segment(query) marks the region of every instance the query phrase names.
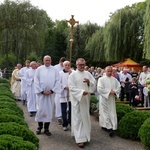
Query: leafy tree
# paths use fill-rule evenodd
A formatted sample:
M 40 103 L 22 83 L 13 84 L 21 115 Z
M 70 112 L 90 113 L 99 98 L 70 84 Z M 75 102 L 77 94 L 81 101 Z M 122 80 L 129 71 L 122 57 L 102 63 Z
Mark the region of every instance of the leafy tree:
M 15 1 L 5 0 L 0 6 L 0 39 L 1 43 L 0 52 L 3 55 L 7 54 L 6 55 L 7 59 L 9 53 L 12 52 L 15 54 L 16 58 L 16 64 L 20 59 L 23 63 L 24 62 L 30 52 L 34 51 L 40 56 L 42 53 L 41 49 L 42 50 L 44 45 L 45 37 L 47 33 L 47 20 L 49 20 L 49 18 L 47 14 L 44 10 L 40 10 L 36 7 L 32 6 L 29 1 Z
M 142 19 L 145 12 L 145 10 L 144 12 L 145 7 L 144 3 L 139 3 L 131 6 L 131 7 L 127 6 L 124 8 L 116 11 L 115 13 L 111 14 L 109 21 L 106 23 L 104 27 L 102 27 L 91 37 L 86 46 L 87 51 L 91 52 L 90 53 L 90 59 L 93 60 L 98 63 L 99 62 L 108 62 L 106 63 L 116 62 L 124 59 L 125 58 L 130 57 L 135 60 L 141 60 L 142 56 L 142 52 L 143 44 L 142 42 L 143 38 L 143 29 L 144 29 L 143 25 L 143 21 Z
M 143 54 L 143 58 L 150 60 L 150 39 L 149 41 L 150 37 L 150 18 L 149 20 L 150 16 L 150 1 L 148 0 L 146 2 L 146 12 L 144 18 L 144 47 Z

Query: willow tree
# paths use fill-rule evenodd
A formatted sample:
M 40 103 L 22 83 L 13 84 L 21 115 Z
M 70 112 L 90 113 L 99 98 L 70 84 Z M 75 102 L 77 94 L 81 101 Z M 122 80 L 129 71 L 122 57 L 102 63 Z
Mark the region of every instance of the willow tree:
M 29 53 L 34 51 L 39 55 L 43 54 L 42 53 L 42 49 L 44 45 L 45 36 L 47 32 L 47 22 L 49 19 L 47 14 L 44 10 L 40 10 L 36 7 L 31 5 L 29 1 L 15 1 L 5 0 L 4 3 L 0 4 L 0 38 L 1 44 L 0 51 L 2 55 L 7 54 L 7 55 L 11 52 L 15 54 L 16 58 L 16 61 L 22 60 L 24 61 Z
M 140 60 L 142 55 L 142 51 L 143 25 L 143 18 L 145 6 L 144 3 L 139 3 L 131 6 L 131 7 L 127 6 L 124 8 L 116 11 L 115 13 L 111 14 L 110 18 L 103 28 L 101 28 L 91 37 L 86 46 L 86 48 L 90 53 L 91 60 L 98 62 L 116 62 L 124 59 L 125 58 L 129 57 L 135 60 Z
M 101 28 L 94 34 L 90 37 L 86 46 L 86 51 L 88 51 L 90 56 L 90 61 L 93 62 L 104 62 L 106 60 L 105 55 L 105 49 L 104 34 L 104 29 L 103 27 L 99 27 Z
M 150 1 L 148 0 L 146 2 L 146 12 L 144 18 L 144 47 L 143 54 L 143 58 L 150 60 Z
M 108 24 L 107 24 L 105 28 L 105 32 L 106 34 L 104 35 L 106 47 L 105 56 L 106 54 L 106 61 L 119 61 L 124 59 L 125 58 L 129 57 L 135 60 L 142 59 L 138 57 L 141 56 L 142 56 L 142 43 L 141 43 L 143 35 L 143 19 L 144 11 L 143 13 L 144 5 L 139 4 L 135 4 L 130 7 L 128 6 L 115 12 L 110 18 L 110 20 Z

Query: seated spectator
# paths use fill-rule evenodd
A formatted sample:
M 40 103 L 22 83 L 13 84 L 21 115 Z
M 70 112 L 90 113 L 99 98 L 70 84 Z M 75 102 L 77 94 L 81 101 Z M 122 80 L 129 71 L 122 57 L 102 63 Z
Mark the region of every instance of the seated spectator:
M 136 99 L 135 99 L 138 94 L 139 97 L 138 88 L 138 84 L 136 82 L 136 78 L 134 77 L 133 76 L 132 81 L 129 86 L 129 90 L 130 96 L 129 98 L 130 106 L 133 105 L 131 106 L 136 106 L 136 101 L 135 103 Z

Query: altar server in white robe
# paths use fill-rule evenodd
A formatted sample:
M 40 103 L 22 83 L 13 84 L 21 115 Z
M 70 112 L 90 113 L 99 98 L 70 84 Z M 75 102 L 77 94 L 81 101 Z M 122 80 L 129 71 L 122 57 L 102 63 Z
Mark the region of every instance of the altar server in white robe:
M 25 76 L 27 88 L 27 108 L 29 113 L 30 111 L 30 117 L 34 116 L 36 112 L 36 95 L 34 91 L 34 78 L 37 66 L 37 63 L 34 61 L 33 60 L 30 64 L 31 68 L 27 70 Z
M 35 91 L 35 92 L 37 95 L 38 107 L 37 112 L 34 120 L 38 122 L 38 128 L 36 133 L 41 135 L 41 131 L 43 127 L 43 122 L 44 124 L 44 133 L 48 136 L 52 135 L 51 134 L 49 130 L 49 126 L 51 121 L 52 121 L 53 112 L 54 100 L 54 93 L 60 93 L 60 83 L 59 74 L 57 70 L 52 66 L 51 65 L 51 57 L 47 55 L 46 55 L 43 60 L 45 64 L 37 68 L 34 79 Z
M 117 79 L 112 76 L 112 68 L 111 66 L 107 66 L 105 69 L 106 74 L 102 77 L 98 79 L 97 91 L 99 92 L 99 103 L 100 117 L 99 121 L 101 128 L 107 130 L 110 136 L 112 137 L 114 134 L 113 130 L 117 130 L 117 122 L 116 105 L 116 101 L 115 103 L 116 97 L 119 98 L 119 97 L 121 86 Z
M 75 140 L 77 144 L 80 148 L 83 148 L 85 143 L 90 141 L 91 128 L 91 124 L 89 111 L 90 105 L 90 97 L 92 92 L 93 94 L 96 88 L 96 82 L 92 74 L 87 71 L 84 70 L 85 65 L 85 61 L 83 58 L 79 58 L 78 60 L 77 58 L 76 64 L 77 70 L 71 73 L 68 79 L 69 90 L 70 94 L 71 104 L 72 112 L 71 110 L 72 116 L 71 120 L 72 119 L 71 125 L 72 135 L 76 136 L 75 137 Z
M 60 76 L 61 89 L 62 91 L 61 90 L 60 101 L 61 105 L 62 117 L 62 122 L 63 120 L 62 127 L 63 125 L 63 130 L 66 131 L 68 130 L 68 124 L 71 125 L 71 103 L 69 94 L 68 79 L 68 78 L 72 71 L 71 72 L 70 66 L 70 62 L 68 61 L 64 61 L 63 65 L 64 67 L 64 69 L 63 70 L 59 72 Z
M 61 109 L 60 98 L 60 94 L 55 94 L 55 117 L 59 120 L 57 120 L 59 125 L 63 124 L 62 123 L 62 114 Z M 63 64 L 64 61 L 66 61 L 66 58 L 65 57 L 61 57 L 59 61 L 59 64 L 58 64 L 54 66 L 57 70 L 59 72 L 63 70 L 64 69 Z
M 21 79 L 21 95 L 23 103 L 24 106 L 26 104 L 27 96 L 27 92 L 26 94 L 27 90 L 27 86 L 26 83 L 25 74 L 28 69 L 30 69 L 30 61 L 28 60 L 26 60 L 25 63 L 26 66 L 20 69 L 19 72 L 19 76 Z

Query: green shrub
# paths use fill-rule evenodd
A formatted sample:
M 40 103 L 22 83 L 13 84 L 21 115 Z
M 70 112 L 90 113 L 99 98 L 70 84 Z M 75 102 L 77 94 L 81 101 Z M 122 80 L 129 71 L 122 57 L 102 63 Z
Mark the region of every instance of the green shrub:
M 11 102 L 16 103 L 14 98 L 10 98 L 9 96 L 3 95 L 5 96 L 0 95 L 0 101 L 5 102 Z
M 3 96 L 9 96 L 10 98 L 14 98 L 14 95 L 10 92 L 12 91 L 4 90 L 0 90 L 0 95 Z
M 119 135 L 123 138 L 126 138 L 134 140 L 139 139 L 138 134 L 138 132 L 141 126 L 145 120 L 149 117 L 150 117 L 150 112 L 148 111 L 137 110 L 133 111 L 129 113 L 128 113 L 123 117 L 122 118 L 119 123 L 118 127 L 118 131 Z
M 99 102 L 96 96 L 95 95 L 91 95 L 90 102 L 90 114 L 94 114 L 94 110 L 95 111 L 99 109 L 99 105 L 98 102 Z
M 38 148 L 32 143 L 28 141 L 24 141 L 23 138 L 16 136 L 15 136 L 4 134 L 5 135 L 0 135 L 0 150 L 38 150 Z
M 138 134 L 141 140 L 141 144 L 142 143 L 146 146 L 150 147 L 150 118 L 148 118 L 148 120 L 147 118 L 141 127 Z
M 6 83 L 0 83 L 0 87 L 7 87 L 5 88 L 10 89 L 10 84 Z
M 7 91 L 11 92 L 9 87 L 8 89 L 6 86 L 0 86 L 1 91 Z
M 98 102 L 98 100 L 96 96 L 95 95 L 91 95 L 90 101 L 90 105 L 92 103 L 97 104 Z
M 14 115 L 24 119 L 24 116 L 17 112 L 7 108 L 2 108 L 4 109 L 0 109 L 0 115 L 6 114 L 10 115 L 8 114 L 13 115 Z
M 6 105 L 4 104 L 11 105 L 13 107 L 19 106 L 13 101 L 5 101 L 1 100 L 0 103 L 0 105 L 4 105 L 2 104 Z
M 4 78 L 0 78 L 0 83 L 5 83 L 10 84 L 10 81 L 8 79 Z
M 7 122 L 15 122 L 21 125 L 23 125 L 27 127 L 28 127 L 27 123 L 25 122 L 23 118 L 21 118 L 18 116 L 7 114 L 1 114 L 0 117 L 0 123 Z
M 23 140 L 32 142 L 33 143 L 38 147 L 39 140 L 32 131 L 31 131 L 26 127 L 22 125 L 17 124 L 17 123 L 12 122 L 9 122 L 5 123 L 0 123 L 0 135 L 7 134 L 9 134 L 13 136 L 18 136 L 23 138 Z
M 126 104 L 124 104 L 116 103 L 116 108 L 118 123 L 120 121 L 123 116 L 130 112 L 134 111 L 134 109 L 130 106 Z
M 0 109 L 7 108 L 17 112 L 22 116 L 23 116 L 23 111 L 17 104 L 6 102 L 0 102 Z

